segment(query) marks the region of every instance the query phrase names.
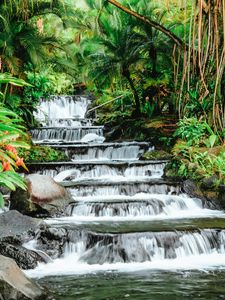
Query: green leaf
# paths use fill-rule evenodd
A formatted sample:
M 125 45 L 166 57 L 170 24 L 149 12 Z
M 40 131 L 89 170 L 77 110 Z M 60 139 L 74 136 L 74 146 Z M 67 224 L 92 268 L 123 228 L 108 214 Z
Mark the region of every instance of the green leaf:
M 209 138 L 204 141 L 206 142 L 204 142 L 207 147 L 213 148 L 213 147 L 217 141 L 218 137 L 216 136 L 218 135 L 212 134 Z
M 20 141 L 12 141 L 7 144 L 16 148 L 19 148 L 17 147 L 21 148 L 30 149 L 30 145 L 28 143 Z
M 0 193 L 0 208 L 3 208 L 4 206 L 4 199 L 2 193 Z
M 5 134 L 1 136 L 0 137 L 0 144 L 1 142 L 5 143 L 7 141 L 14 140 L 12 139 L 17 139 L 19 136 L 19 134 L 17 133 L 12 134 L 14 133 L 10 134 Z

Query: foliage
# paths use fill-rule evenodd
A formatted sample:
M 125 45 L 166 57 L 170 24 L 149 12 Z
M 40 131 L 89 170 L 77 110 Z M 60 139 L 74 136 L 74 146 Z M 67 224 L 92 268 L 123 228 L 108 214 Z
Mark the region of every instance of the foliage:
M 172 154 L 173 152 L 174 159 L 171 167 L 176 170 L 178 176 L 185 178 L 190 178 L 201 181 L 205 178 L 210 178 L 214 176 L 216 179 L 215 185 L 217 186 L 225 183 L 225 151 L 222 146 L 219 145 L 219 136 L 215 134 L 208 124 L 205 121 L 194 118 L 183 118 L 178 123 L 178 128 L 175 133 L 175 136 L 179 138 L 173 148 Z
M 225 184 L 225 152 L 221 146 L 221 151 L 215 155 L 214 153 L 209 151 L 209 149 L 205 148 L 191 147 L 187 145 L 187 144 L 183 142 L 179 142 L 173 149 L 173 153 L 176 162 L 175 166 L 177 170 L 177 175 L 186 178 L 190 178 L 201 181 L 205 178 L 209 178 L 215 176 L 216 176 L 217 180 L 216 185 Z
M 22 156 L 27 163 L 40 162 L 52 162 L 67 161 L 68 159 L 64 152 L 51 148 L 52 147 L 45 146 L 31 145 L 30 149 L 19 149 L 19 155 Z
M 208 147 L 213 147 L 218 141 L 218 136 L 217 136 L 206 122 L 207 121 L 199 120 L 197 119 L 193 117 L 194 118 L 187 118 L 181 119 L 178 123 L 178 128 L 175 133 L 175 137 L 181 138 L 182 140 L 186 142 L 188 146 L 199 145 L 204 145 Z
M 53 13 L 57 14 L 57 8 L 62 10 L 59 12 L 62 14 L 64 10 L 62 1 L 56 1 L 54 4 L 47 0 L 37 1 L 28 0 L 24 5 L 21 5 L 21 1 L 15 0 L 9 4 L 5 1 L 0 2 L 0 47 L 1 67 L 3 71 L 7 71 L 15 75 L 19 75 L 23 73 L 23 68 L 26 62 L 30 62 L 35 67 L 54 58 L 56 51 L 60 46 L 60 42 L 52 35 L 46 35 L 43 29 L 43 16 L 47 14 Z
M 182 69 L 178 69 L 179 85 L 178 83 L 179 97 L 179 110 L 180 116 L 185 116 L 187 111 L 198 117 L 205 117 L 207 121 L 214 129 L 214 131 L 220 130 L 224 130 L 225 119 L 224 108 L 225 104 L 224 99 L 224 82 L 224 75 L 225 59 L 223 50 L 225 45 L 224 35 L 225 33 L 225 24 L 224 3 L 221 1 L 210 1 L 201 0 L 197 1 L 192 1 L 192 8 L 185 8 L 187 14 L 188 20 L 186 28 L 186 33 L 187 47 L 183 53 L 176 53 L 176 63 L 182 58 Z
M 23 159 L 18 155 L 17 148 L 29 148 L 29 145 L 24 141 L 27 137 L 26 131 L 24 127 L 20 125 L 21 119 L 17 117 L 17 115 L 11 111 L 7 109 L 0 105 L 0 186 L 4 186 L 11 190 L 15 190 L 17 186 L 23 188 L 21 189 L 26 189 L 26 185 L 23 179 L 20 175 L 16 173 L 16 169 L 21 166 L 26 169 Z M 4 205 L 3 197 L 0 192 L 0 206 Z
M 172 155 L 169 153 L 163 150 L 152 150 L 154 151 L 149 151 L 144 153 L 141 158 L 141 159 L 146 160 L 168 160 L 172 158 Z

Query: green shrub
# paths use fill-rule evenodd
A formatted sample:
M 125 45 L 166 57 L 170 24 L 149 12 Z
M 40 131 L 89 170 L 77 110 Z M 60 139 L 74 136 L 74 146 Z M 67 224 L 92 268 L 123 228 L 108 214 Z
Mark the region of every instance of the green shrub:
M 218 137 L 204 120 L 197 120 L 199 119 L 192 117 L 194 118 L 185 118 L 181 119 L 178 123 L 178 128 L 175 133 L 175 137 L 177 137 L 181 139 L 186 142 L 188 146 L 199 146 L 204 145 L 207 147 L 213 147 L 217 143 L 219 139 Z
M 21 149 L 19 150 L 19 154 L 24 157 L 24 159 L 27 163 L 38 162 L 49 162 L 64 161 L 68 161 L 68 158 L 64 152 L 62 151 L 57 150 L 47 146 L 32 145 L 30 149 Z

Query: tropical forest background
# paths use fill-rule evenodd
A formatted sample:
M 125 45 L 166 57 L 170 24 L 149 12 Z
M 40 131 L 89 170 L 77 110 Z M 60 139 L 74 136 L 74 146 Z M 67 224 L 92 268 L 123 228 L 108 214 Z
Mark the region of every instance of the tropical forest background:
M 99 106 L 96 122 L 112 127 L 122 125 L 126 132 L 119 131 L 127 139 L 147 140 L 156 136 L 158 148 L 172 159 L 167 173 L 176 177 L 191 178 L 215 189 L 223 189 L 225 182 L 225 45 L 225 2 L 218 0 L 85 0 L 48 0 L 44 1 L 24 0 L 1 0 L 0 5 L 0 185 L 13 190 L 18 186 L 25 188 L 23 180 L 17 173 L 18 168 L 26 168 L 25 162 L 40 160 L 63 160 L 62 153 L 47 147 L 32 145 L 28 130 L 38 125 L 33 115 L 38 107 L 40 98 L 55 95 L 85 93 L 93 98 L 93 107 Z

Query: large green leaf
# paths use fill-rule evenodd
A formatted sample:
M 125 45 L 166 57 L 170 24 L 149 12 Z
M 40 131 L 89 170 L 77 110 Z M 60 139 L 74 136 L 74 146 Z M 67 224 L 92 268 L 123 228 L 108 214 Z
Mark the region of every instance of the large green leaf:
M 10 141 L 14 139 L 17 139 L 20 135 L 17 133 L 13 133 L 9 134 L 5 134 L 1 136 L 0 134 L 0 143 L 4 143 Z
M 7 73 L 4 73 L 0 74 L 0 84 L 11 84 L 17 86 L 32 86 L 32 85 L 28 83 L 22 79 L 21 79 L 14 77 Z

